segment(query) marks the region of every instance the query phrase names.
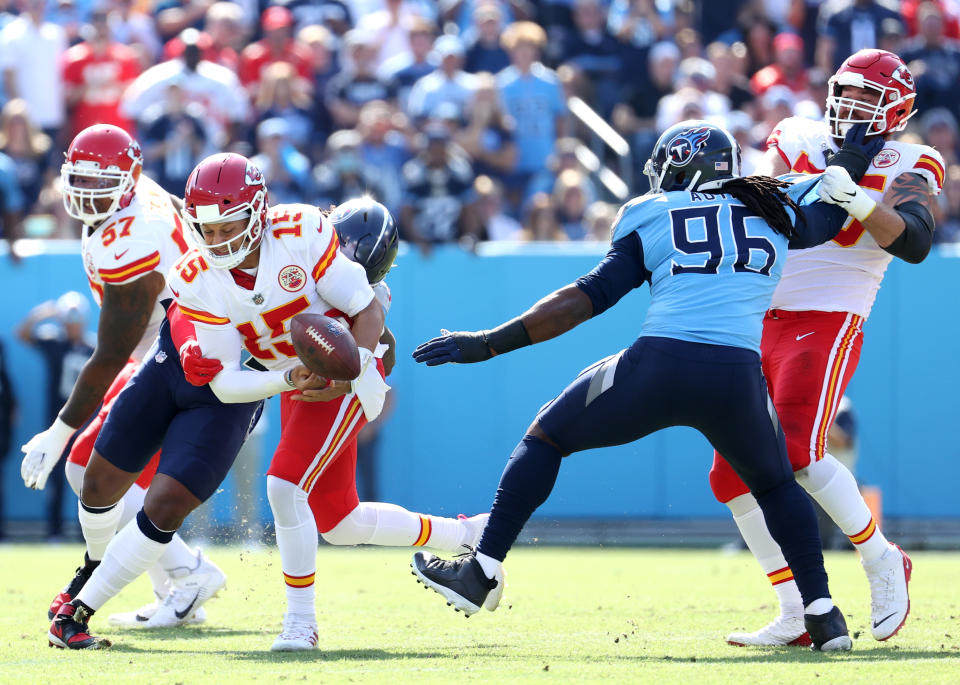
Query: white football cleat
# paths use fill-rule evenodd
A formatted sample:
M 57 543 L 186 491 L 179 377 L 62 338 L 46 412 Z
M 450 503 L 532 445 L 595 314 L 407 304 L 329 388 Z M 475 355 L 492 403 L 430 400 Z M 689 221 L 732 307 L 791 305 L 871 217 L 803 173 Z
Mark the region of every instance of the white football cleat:
M 315 619 L 287 613 L 284 618 L 282 631 L 271 646 L 271 651 L 291 652 L 296 651 L 309 651 L 317 648 L 318 640 L 318 631 Z
M 781 615 L 759 630 L 751 633 L 731 633 L 726 639 L 728 644 L 736 646 L 809 646 L 813 643 L 805 626 L 803 616 L 785 616 Z
M 891 544 L 882 557 L 870 563 L 861 562 L 870 584 L 871 598 L 871 625 L 873 637 L 879 641 L 887 640 L 898 632 L 906 620 L 910 610 L 910 603 L 908 587 L 912 571 L 912 563 L 909 557 L 898 545 Z
M 488 512 L 471 517 L 468 517 L 460 513 L 457 518 L 467 529 L 467 540 L 452 551 L 457 554 L 468 553 L 475 551 L 490 516 Z
M 158 597 L 155 601 L 134 611 L 111 614 L 108 618 L 108 625 L 120 628 L 140 628 L 161 627 L 148 623 L 162 604 L 162 599 Z M 178 625 L 192 625 L 201 624 L 206 621 L 205 609 L 201 607 L 194 611 L 185 619 Z
M 197 554 L 198 565 L 193 569 L 183 568 L 170 569 L 170 591 L 148 619 L 139 626 L 143 628 L 165 628 L 205 622 L 205 612 L 201 612 L 203 604 L 217 594 L 226 584 L 227 576 L 198 549 Z

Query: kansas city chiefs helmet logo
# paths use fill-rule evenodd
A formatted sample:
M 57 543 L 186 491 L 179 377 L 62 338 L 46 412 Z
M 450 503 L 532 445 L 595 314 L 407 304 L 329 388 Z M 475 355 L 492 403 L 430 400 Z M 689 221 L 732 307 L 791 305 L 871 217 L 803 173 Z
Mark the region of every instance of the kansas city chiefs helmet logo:
M 892 79 L 911 90 L 915 88 L 914 80 L 910 71 L 905 65 L 902 65 L 896 69 L 891 76 Z
M 245 172 L 245 181 L 247 185 L 263 185 L 263 177 L 259 169 L 254 165 L 248 161 Z
M 708 127 L 699 127 L 684 130 L 670 140 L 666 147 L 667 157 L 672 166 L 685 166 L 690 162 L 699 150 L 703 148 L 710 135 L 711 131 Z

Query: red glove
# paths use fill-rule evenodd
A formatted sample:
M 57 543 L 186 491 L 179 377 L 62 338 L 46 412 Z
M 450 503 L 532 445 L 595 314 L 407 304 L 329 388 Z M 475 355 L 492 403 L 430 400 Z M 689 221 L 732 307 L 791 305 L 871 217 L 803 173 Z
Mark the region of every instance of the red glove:
M 194 386 L 202 386 L 208 384 L 222 370 L 223 366 L 219 360 L 203 357 L 200 347 L 195 340 L 189 340 L 180 347 L 180 359 L 186 380 Z

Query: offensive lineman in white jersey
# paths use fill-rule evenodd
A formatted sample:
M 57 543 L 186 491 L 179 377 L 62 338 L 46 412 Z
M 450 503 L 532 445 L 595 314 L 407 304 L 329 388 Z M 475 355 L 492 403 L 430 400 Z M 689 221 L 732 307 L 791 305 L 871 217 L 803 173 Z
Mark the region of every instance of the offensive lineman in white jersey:
M 84 506 L 81 485 L 96 437 L 116 396 L 136 370 L 156 336 L 165 312 L 159 301 L 172 298 L 163 274 L 187 250 L 179 216 L 168 194 L 141 172 L 142 156 L 138 143 L 120 127 L 96 124 L 80 132 L 71 143 L 61 172 L 66 212 L 83 222 L 82 260 L 94 298 L 101 307 L 96 348 L 92 357 L 84 366 L 65 406 L 52 426 L 25 444 L 21 473 L 28 488 L 43 489 L 49 475 L 73 435 L 103 402 L 100 412 L 74 442 L 66 467 L 67 480 L 80 499 L 78 514 L 87 549 L 84 562 L 70 582 L 52 602 L 47 614 L 51 619 L 63 603 L 71 601 L 93 573 L 115 531 L 139 510 L 156 467 L 156 458 L 118 504 L 104 509 Z M 120 619 L 126 623 L 148 627 L 161 627 L 205 620 L 200 606 L 181 617 L 175 615 L 186 595 L 201 586 L 219 589 L 225 582 L 225 575 L 198 551 L 194 552 L 178 537 L 150 575 L 157 601 Z
M 849 470 L 825 451 L 826 435 L 861 354 L 862 330 L 887 266 L 894 256 L 915 264 L 923 260 L 931 248 L 934 223 L 931 211 L 932 197 L 940 192 L 944 175 L 943 158 L 931 147 L 889 140 L 914 114 L 915 85 L 907 66 L 893 53 L 868 48 L 849 57 L 830 80 L 825 121 L 791 117 L 780 122 L 767 141 L 768 149 L 756 173 L 774 176 L 789 172 L 818 173 L 827 168 L 820 189 L 821 199 L 844 207 L 851 218 L 833 241 L 790 254 L 764 322 L 762 345 L 763 370 L 786 437 L 789 454 L 797 479 L 858 548 L 871 590 L 871 629 L 874 639 L 887 640 L 904 624 L 909 610 L 908 584 L 912 567 L 909 557 L 882 535 Z M 756 633 L 731 633 L 727 642 L 736 645 L 810 645 L 804 626 L 802 602 L 791 571 L 770 534 L 756 501 L 720 454 L 716 454 L 709 481 L 716 497 L 730 508 L 741 534 L 773 585 L 780 602 L 780 616 Z M 886 145 L 871 161 L 858 187 L 840 167 L 825 165 L 850 126 L 869 121 L 868 135 L 882 136 Z
M 383 206 L 366 198 L 342 204 L 329 218 L 313 206 L 298 203 L 269 207 L 262 173 L 247 159 L 237 154 L 217 154 L 200 163 L 186 182 L 185 214 L 203 245 L 183 257 L 170 273 L 170 283 L 180 311 L 193 322 L 203 355 L 221 361 L 223 368 L 209 385 L 222 402 L 247 402 L 281 394 L 281 437 L 268 470 L 267 491 L 275 522 L 288 603 L 282 631 L 271 647 L 275 651 L 315 650 L 318 642 L 314 582 L 318 533 L 330 544 L 351 545 L 427 546 L 459 552 L 475 543 L 488 515 L 456 519 L 417 514 L 392 504 L 358 501 L 355 481 L 356 435 L 363 426 L 380 414 L 388 390 L 382 356 L 387 349 L 383 307 L 368 281 L 363 255 L 397 243 L 395 222 Z M 309 373 L 300 363 L 290 341 L 289 320 L 306 311 L 344 319 L 360 348 L 361 372 L 356 380 L 329 383 Z M 361 219 L 377 225 L 373 242 L 349 247 L 357 263 L 341 252 L 335 226 Z M 243 369 L 240 362 L 244 348 L 263 370 Z M 376 272 L 381 279 L 395 256 L 394 246 Z

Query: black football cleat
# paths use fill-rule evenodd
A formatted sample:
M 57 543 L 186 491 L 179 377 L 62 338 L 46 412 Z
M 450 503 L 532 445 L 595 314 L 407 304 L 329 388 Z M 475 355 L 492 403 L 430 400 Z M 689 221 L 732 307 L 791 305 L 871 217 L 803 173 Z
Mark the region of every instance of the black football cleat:
M 843 614 L 838 607 L 834 606 L 829 613 L 821 615 L 804 614 L 804 620 L 805 626 L 812 641 L 811 649 L 815 651 L 848 651 L 852 649 L 852 641 L 849 635 Z
M 84 565 L 76 569 L 75 575 L 73 578 L 52 601 L 48 609 L 48 620 L 53 620 L 58 613 L 62 605 L 71 601 L 75 598 L 88 580 L 100 562 L 91 562 L 87 554 L 85 553 Z
M 77 650 L 84 649 L 99 649 L 111 646 L 111 642 L 91 636 L 88 631 L 88 619 L 94 612 L 78 600 L 63 604 L 53 621 L 48 632 L 48 638 L 50 646 Z
M 426 552 L 416 552 L 413 556 L 411 566 L 418 581 L 447 599 L 448 606 L 453 606 L 456 611 L 463 611 L 467 617 L 477 612 L 482 607 L 492 611 L 496 609 L 503 592 L 504 580 L 502 571 L 498 572 L 496 578 L 488 579 L 473 552 L 459 555 L 453 561 L 447 561 Z

